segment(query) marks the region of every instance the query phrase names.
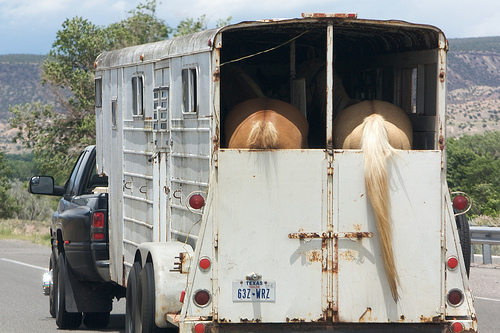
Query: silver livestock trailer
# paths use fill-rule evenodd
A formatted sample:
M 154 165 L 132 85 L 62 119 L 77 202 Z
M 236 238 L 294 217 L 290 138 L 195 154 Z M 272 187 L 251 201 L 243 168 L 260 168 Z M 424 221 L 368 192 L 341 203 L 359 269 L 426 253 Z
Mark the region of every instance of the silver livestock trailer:
M 177 327 L 180 332 L 300 331 L 377 332 L 477 332 L 477 321 L 467 274 L 469 258 L 464 258 L 451 196 L 446 183 L 446 133 L 445 128 L 447 57 L 448 44 L 442 31 L 435 27 L 396 21 L 362 20 L 353 15 L 312 15 L 294 19 L 245 22 L 149 44 L 104 53 L 96 59 L 97 172 L 109 176 L 109 205 L 110 279 L 127 288 L 126 332 L 153 332 L 160 328 Z M 374 215 L 365 190 L 362 150 L 335 148 L 332 143 L 332 122 L 339 109 L 333 101 L 341 83 L 351 101 L 380 99 L 401 107 L 410 117 L 413 129 L 413 150 L 399 151 L 388 161 L 393 248 L 400 281 L 399 300 L 394 301 L 385 274 Z M 295 104 L 309 121 L 309 148 L 282 150 L 228 149 L 223 127 L 226 114 L 240 100 L 237 81 L 244 81 L 267 97 Z M 322 65 L 301 78 L 297 74 L 313 54 Z M 312 96 L 321 96 L 325 111 L 309 107 Z M 311 92 L 322 85 L 327 90 L 320 94 Z

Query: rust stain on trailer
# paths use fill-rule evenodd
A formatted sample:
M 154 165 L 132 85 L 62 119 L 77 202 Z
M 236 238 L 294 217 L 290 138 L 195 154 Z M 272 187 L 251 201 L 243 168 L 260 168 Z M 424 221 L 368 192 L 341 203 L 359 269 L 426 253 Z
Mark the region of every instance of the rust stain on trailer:
M 322 270 L 323 274 L 327 273 L 328 272 L 329 262 L 331 262 L 331 257 L 330 259 L 328 255 L 325 255 L 325 257 L 323 261 Z M 322 253 L 326 253 L 328 244 L 327 239 L 322 239 Z
M 440 315 L 432 317 L 426 317 L 422 315 L 420 317 L 420 322 L 425 323 L 438 323 L 442 321 L 441 317 Z
M 300 232 L 296 233 L 290 233 L 288 236 L 288 238 L 293 239 L 302 239 L 321 238 L 327 238 L 327 233 L 311 232 Z
M 302 322 L 306 322 L 306 320 L 302 318 L 296 318 L 290 319 L 288 316 L 286 319 L 287 324 L 289 322 L 297 323 Z
M 259 318 L 255 319 L 241 318 L 240 318 L 240 322 L 243 323 L 259 323 L 263 320 Z
M 369 238 L 373 237 L 373 233 L 371 232 L 347 232 L 342 234 L 342 236 L 345 238 L 355 238 L 360 239 L 365 238 Z
M 371 307 L 367 307 L 366 311 L 360 316 L 359 321 L 360 322 L 371 322 L 373 321 L 372 316 L 372 311 Z
M 307 251 L 305 254 L 306 260 L 309 262 L 321 262 L 322 260 L 322 251 L 318 249 L 316 250 Z
M 349 262 L 353 262 L 357 261 L 359 256 L 359 252 L 355 250 L 349 249 L 348 250 L 344 250 L 339 252 L 339 260 L 341 260 Z
M 125 286 L 127 285 L 126 280 L 126 270 L 125 261 L 125 257 L 123 254 L 122 259 L 122 268 L 123 272 L 122 279 L 122 285 Z

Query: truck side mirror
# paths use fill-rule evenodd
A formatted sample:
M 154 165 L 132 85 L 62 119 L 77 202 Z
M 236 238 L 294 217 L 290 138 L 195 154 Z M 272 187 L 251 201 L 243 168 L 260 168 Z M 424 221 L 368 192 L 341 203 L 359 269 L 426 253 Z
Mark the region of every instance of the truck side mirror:
M 33 176 L 35 177 L 31 177 L 29 184 L 29 192 L 33 194 L 50 195 L 54 195 L 54 181 L 53 177 L 49 176 Z

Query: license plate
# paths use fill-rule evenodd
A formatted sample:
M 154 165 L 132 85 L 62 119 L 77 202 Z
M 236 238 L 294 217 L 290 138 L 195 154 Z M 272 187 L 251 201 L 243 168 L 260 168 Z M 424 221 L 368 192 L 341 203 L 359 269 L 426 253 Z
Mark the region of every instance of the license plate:
M 275 281 L 261 281 L 237 280 L 232 282 L 232 290 L 233 302 L 275 302 Z

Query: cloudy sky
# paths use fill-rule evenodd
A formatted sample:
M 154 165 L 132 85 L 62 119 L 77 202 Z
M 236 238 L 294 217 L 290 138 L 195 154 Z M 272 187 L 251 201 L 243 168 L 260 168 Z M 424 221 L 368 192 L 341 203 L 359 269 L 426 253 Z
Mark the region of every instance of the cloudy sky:
M 248 20 L 271 18 L 287 18 L 300 17 L 302 12 L 343 12 L 358 13 L 358 18 L 381 19 L 398 19 L 410 22 L 435 25 L 443 30 L 448 38 L 480 37 L 487 36 L 500 36 L 500 0 L 321 0 L 158 0 L 157 15 L 172 27 L 176 27 L 180 20 L 188 17 L 195 18 L 205 14 L 209 21 L 209 27 L 213 27 L 217 19 L 232 16 L 232 23 Z M 46 54 L 50 49 L 57 32 L 66 18 L 82 17 L 97 25 L 104 26 L 121 20 L 127 17 L 127 12 L 135 8 L 142 1 L 136 0 L 0 0 L 0 54 Z

